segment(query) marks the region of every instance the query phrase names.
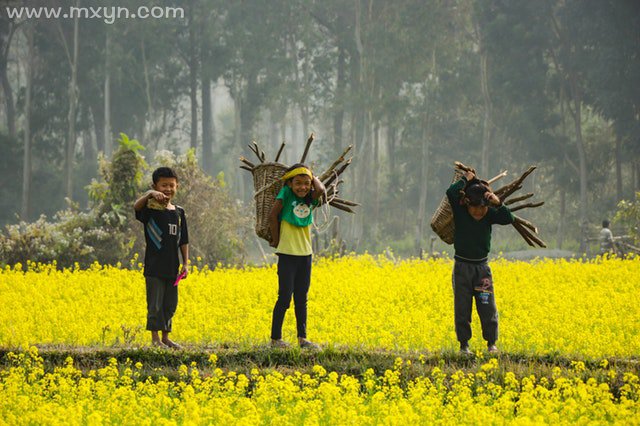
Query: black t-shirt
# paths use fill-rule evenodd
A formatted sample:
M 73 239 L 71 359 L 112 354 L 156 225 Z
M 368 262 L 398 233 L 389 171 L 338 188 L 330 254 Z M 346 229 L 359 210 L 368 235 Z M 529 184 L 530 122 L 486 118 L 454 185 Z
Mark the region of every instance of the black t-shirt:
M 180 263 L 179 256 L 179 247 L 188 243 L 188 235 L 187 224 L 184 209 L 178 206 L 173 210 L 157 210 L 145 207 L 139 211 L 135 211 L 136 219 L 143 223 L 146 243 L 144 275 L 154 277 L 170 279 L 175 279 L 179 272 Z

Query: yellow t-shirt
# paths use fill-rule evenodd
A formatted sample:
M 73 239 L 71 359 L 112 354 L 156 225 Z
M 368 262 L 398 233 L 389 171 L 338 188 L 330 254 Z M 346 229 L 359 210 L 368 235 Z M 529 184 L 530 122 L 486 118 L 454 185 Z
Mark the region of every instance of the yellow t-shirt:
M 301 227 L 295 226 L 282 219 L 280 223 L 280 238 L 276 253 L 283 254 L 301 256 L 312 255 L 312 249 L 310 231 L 311 226 Z

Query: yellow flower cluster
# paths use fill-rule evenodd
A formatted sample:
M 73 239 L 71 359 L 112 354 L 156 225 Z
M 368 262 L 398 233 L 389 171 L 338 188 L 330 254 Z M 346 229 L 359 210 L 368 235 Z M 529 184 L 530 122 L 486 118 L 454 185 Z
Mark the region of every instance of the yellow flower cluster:
M 146 425 L 203 424 L 309 424 L 475 424 L 504 423 L 527 424 L 590 424 L 613 423 L 638 424 L 640 417 L 640 382 L 637 374 L 625 373 L 617 396 L 611 392 L 612 377 L 582 379 L 576 370 L 555 371 L 552 378 L 528 376 L 518 380 L 510 371 L 500 376 L 496 358 L 470 372 L 458 371 L 448 376 L 435 366 L 429 374 L 407 381 L 400 379 L 406 364 L 399 358 L 393 368 L 378 376 L 370 369 L 360 378 L 326 371 L 322 366 L 315 366 L 311 374 L 294 373 L 287 375 L 276 372 L 265 373 L 255 369 L 248 375 L 229 372 L 211 366 L 212 374 L 204 375 L 195 364 L 179 367 L 180 378 L 172 382 L 163 377 L 156 379 L 140 377 L 141 364 L 119 363 L 113 358 L 105 367 L 84 374 L 73 366 L 73 360 L 68 358 L 66 364 L 47 373 L 36 349 L 32 348 L 27 353 L 9 354 L 11 366 L 0 372 L 0 424 L 63 424 L 68 425 L 135 424 Z
M 492 263 L 500 323 L 500 349 L 510 353 L 535 354 L 561 354 L 568 357 L 596 359 L 640 354 L 640 312 L 638 278 L 640 274 L 640 261 L 636 260 L 604 259 L 588 262 L 543 260 L 531 263 L 498 260 Z M 452 262 L 447 260 L 408 260 L 395 263 L 385 258 L 365 255 L 319 260 L 313 265 L 309 302 L 308 332 L 311 339 L 329 345 L 438 352 L 457 349 L 453 323 L 453 300 L 451 282 Z M 89 345 L 146 344 L 149 338 L 144 329 L 146 313 L 145 284 L 141 271 L 96 265 L 88 269 L 56 270 L 55 265 L 31 265 L 8 267 L 0 271 L 0 347 L 27 347 L 31 344 Z M 264 267 L 200 269 L 194 267 L 188 278 L 180 283 L 178 310 L 174 319 L 174 339 L 185 344 L 210 344 L 227 343 L 240 346 L 264 343 L 269 337 L 271 314 L 277 295 L 276 266 Z M 292 308 L 285 319 L 284 339 L 295 340 L 295 321 Z M 474 312 L 472 349 L 483 347 L 478 320 Z

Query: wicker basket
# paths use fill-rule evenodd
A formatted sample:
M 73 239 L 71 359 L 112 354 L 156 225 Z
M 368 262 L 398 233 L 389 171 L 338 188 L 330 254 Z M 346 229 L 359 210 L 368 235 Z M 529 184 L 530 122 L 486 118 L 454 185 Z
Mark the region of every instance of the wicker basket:
M 254 196 L 256 208 L 256 221 L 255 230 L 257 235 L 271 243 L 271 235 L 269 223 L 269 216 L 277 195 L 281 189 L 283 185 L 281 178 L 287 169 L 283 164 L 266 162 L 256 165 L 252 171 L 255 192 Z
M 447 244 L 453 244 L 455 227 L 453 219 L 453 215 L 450 203 L 446 195 L 445 194 L 439 205 L 432 217 L 430 225 L 433 231 Z M 458 181 L 462 176 L 464 172 L 456 167 L 453 177 L 452 183 Z

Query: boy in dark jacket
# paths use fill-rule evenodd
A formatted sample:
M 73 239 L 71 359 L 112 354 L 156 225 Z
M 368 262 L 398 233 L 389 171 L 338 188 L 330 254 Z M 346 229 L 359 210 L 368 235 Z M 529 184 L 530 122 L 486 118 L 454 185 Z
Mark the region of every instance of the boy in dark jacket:
M 452 208 L 455 227 L 454 239 L 455 261 L 453 273 L 454 311 L 456 335 L 460 345 L 460 351 L 465 354 L 471 354 L 468 343 L 471 337 L 471 314 L 473 301 L 475 297 L 477 311 L 481 322 L 483 337 L 486 341 L 489 353 L 498 353 L 496 342 L 498 338 L 498 316 L 491 270 L 487 261 L 491 246 L 492 224 L 504 225 L 513 223 L 515 219 L 511 212 L 491 190 L 486 183 L 476 178 L 474 172 L 467 172 L 461 179 L 451 185 L 446 192 L 447 196 Z

